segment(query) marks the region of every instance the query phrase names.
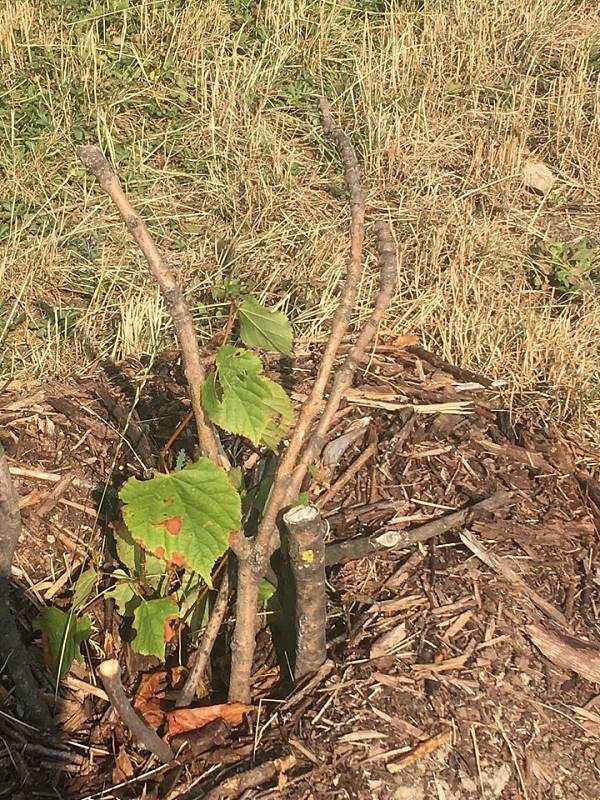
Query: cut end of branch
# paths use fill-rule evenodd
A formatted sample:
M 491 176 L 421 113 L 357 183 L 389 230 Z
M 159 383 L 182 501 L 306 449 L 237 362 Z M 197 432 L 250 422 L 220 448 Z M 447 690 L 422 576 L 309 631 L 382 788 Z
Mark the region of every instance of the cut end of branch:
M 120 665 L 116 659 L 111 659 L 103 662 L 99 665 L 98 671 L 101 677 L 106 680 L 113 680 L 120 676 Z
M 312 522 L 319 517 L 319 510 L 313 506 L 295 506 L 286 512 L 283 516 L 283 520 L 286 525 L 297 525 Z
M 94 145 L 76 146 L 76 153 L 83 164 L 89 171 L 93 173 L 100 183 L 102 184 L 114 177 L 114 173 L 108 161 L 100 149 Z

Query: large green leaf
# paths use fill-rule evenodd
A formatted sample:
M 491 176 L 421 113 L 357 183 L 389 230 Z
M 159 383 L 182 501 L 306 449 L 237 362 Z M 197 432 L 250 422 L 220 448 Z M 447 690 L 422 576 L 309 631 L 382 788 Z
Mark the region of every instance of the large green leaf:
M 229 345 L 224 345 L 218 351 L 216 361 L 216 371 L 209 376 L 202 386 L 202 401 L 208 415 L 213 422 L 229 432 L 246 436 L 256 445 L 263 443 L 274 449 L 292 423 L 293 413 L 290 400 L 283 389 L 276 383 L 261 375 L 262 365 L 259 359 L 249 351 Z
M 240 322 L 240 337 L 246 346 L 279 352 L 287 355 L 291 354 L 293 339 L 293 332 L 287 317 L 282 313 L 267 309 L 257 302 L 253 296 L 246 296 L 240 305 L 238 313 Z
M 89 619 L 85 617 L 78 620 L 74 613 L 68 613 L 53 607 L 47 607 L 42 609 L 40 616 L 36 620 L 35 627 L 46 634 L 54 671 L 59 678 L 63 678 L 69 671 L 74 658 L 81 662 L 80 644 L 91 636 L 91 627 Z
M 134 539 L 159 558 L 180 566 L 185 566 L 199 574 L 211 586 L 211 572 L 215 562 L 229 549 L 230 535 L 241 528 L 241 506 L 240 497 L 229 481 L 224 470 L 205 457 L 177 472 L 168 474 L 157 473 L 151 480 L 141 481 L 133 477 L 121 488 L 120 497 L 124 504 L 123 517 Z
M 165 645 L 173 637 L 174 632 L 170 624 L 171 620 L 178 618 L 179 614 L 179 608 L 171 596 L 147 601 L 143 599 L 135 610 L 133 626 L 137 633 L 132 643 L 132 647 L 137 653 L 145 655 L 154 655 L 162 661 L 165 656 Z

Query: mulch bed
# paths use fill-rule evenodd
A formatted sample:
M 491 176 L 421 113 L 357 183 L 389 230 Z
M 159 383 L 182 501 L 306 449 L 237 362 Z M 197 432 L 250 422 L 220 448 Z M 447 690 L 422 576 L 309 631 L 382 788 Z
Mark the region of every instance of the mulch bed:
M 163 354 L 153 363 L 106 364 L 94 374 L 68 384 L 10 383 L 0 394 L 0 433 L 21 498 L 24 532 L 14 565 L 15 608 L 57 720 L 56 732 L 42 736 L 20 723 L 7 684 L 0 683 L 0 798 L 195 798 L 221 786 L 222 797 L 469 799 L 594 798 L 600 796 L 600 697 L 593 673 L 558 666 L 531 642 L 536 630 L 560 628 L 580 640 L 599 642 L 600 585 L 597 538 L 600 521 L 599 456 L 566 439 L 536 415 L 512 420 L 496 387 L 397 342 L 379 345 L 339 414 L 333 439 L 362 419 L 364 432 L 332 467 L 322 466 L 309 487 L 329 524 L 331 541 L 377 531 L 405 531 L 506 489 L 513 500 L 495 512 L 471 514 L 463 528 L 407 549 L 393 550 L 330 568 L 329 660 L 315 678 L 286 697 L 277 696 L 278 671 L 268 630 L 261 631 L 255 674 L 255 695 L 264 699 L 246 726 L 232 730 L 217 721 L 182 751 L 181 765 L 162 766 L 137 750 L 105 700 L 94 671 L 110 638 L 125 666 L 128 692 L 133 696 L 160 666 L 135 656 L 121 640 L 117 616 L 107 618 L 101 594 L 87 609 L 96 630 L 85 659 L 57 689 L 43 666 L 39 637 L 29 624 L 43 602 L 67 606 L 74 574 L 90 558 L 102 568 L 106 526 L 118 516 L 117 488 L 130 474 L 143 475 L 159 466 L 159 452 L 188 409 L 176 351 Z M 297 400 L 302 398 L 314 365 L 310 348 L 292 364 L 275 364 Z M 182 449 L 193 454 L 193 431 L 189 425 L 171 446 L 167 461 Z M 221 702 L 218 652 L 211 702 Z M 237 789 L 226 792 L 224 780 L 240 775 Z M 370 446 L 371 456 L 352 466 Z M 600 659 L 593 649 L 584 658 Z

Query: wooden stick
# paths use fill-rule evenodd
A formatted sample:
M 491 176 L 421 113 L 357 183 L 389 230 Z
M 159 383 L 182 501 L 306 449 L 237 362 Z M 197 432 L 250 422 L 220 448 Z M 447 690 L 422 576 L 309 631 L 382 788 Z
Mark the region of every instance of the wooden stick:
M 262 785 L 295 766 L 296 760 L 293 755 L 289 755 L 282 759 L 276 759 L 257 766 L 247 771 L 228 778 L 205 795 L 205 800 L 228 800 L 239 797 L 246 791 Z
M 9 605 L 11 568 L 15 549 L 21 532 L 21 520 L 18 503 L 18 496 L 11 479 L 7 459 L 3 448 L 0 443 L 0 663 L 5 666 L 12 679 L 16 694 L 23 707 L 26 717 L 34 724 L 44 728 L 49 727 L 51 722 L 48 709 L 31 671 L 27 651 L 23 644 Z
M 291 568 L 295 584 L 296 614 L 296 647 L 294 677 L 296 681 L 308 674 L 315 673 L 325 661 L 327 656 L 326 639 L 326 600 L 327 596 L 325 566 L 325 537 L 327 526 L 320 516 L 319 510 L 313 506 L 295 506 L 283 515 L 283 521 L 289 533 L 288 543 Z
M 200 355 L 194 324 L 183 293 L 166 260 L 159 252 L 143 220 L 137 215 L 126 196 L 117 177 L 100 149 L 95 146 L 78 146 L 76 151 L 83 164 L 97 179 L 101 187 L 109 196 L 119 211 L 126 226 L 146 259 L 152 274 L 159 286 L 167 309 L 170 313 L 181 349 L 184 368 L 196 422 L 199 443 L 202 453 L 225 468 L 229 466 L 216 432 L 206 415 L 201 403 L 200 390 L 205 377 L 205 372 Z
M 408 547 L 420 542 L 424 542 L 458 527 L 464 526 L 471 515 L 484 511 L 492 511 L 509 504 L 513 498 L 510 492 L 500 491 L 473 505 L 452 513 L 443 516 L 433 521 L 405 531 L 379 531 L 374 534 L 331 543 L 326 546 L 325 559 L 326 566 L 331 566 L 351 560 L 388 551 L 392 551 Z
M 212 611 L 211 615 L 195 657 L 194 663 L 178 698 L 175 706 L 179 708 L 189 706 L 194 697 L 198 683 L 202 680 L 210 659 L 210 656 L 223 621 L 227 609 L 229 596 L 229 577 L 226 567 Z
M 156 732 L 146 724 L 137 713 L 126 696 L 121 680 L 121 670 L 117 659 L 111 659 L 101 663 L 98 669 L 103 685 L 113 707 L 121 720 L 131 732 L 141 746 L 155 755 L 164 763 L 168 763 L 173 760 L 174 755 L 170 747 L 160 738 Z

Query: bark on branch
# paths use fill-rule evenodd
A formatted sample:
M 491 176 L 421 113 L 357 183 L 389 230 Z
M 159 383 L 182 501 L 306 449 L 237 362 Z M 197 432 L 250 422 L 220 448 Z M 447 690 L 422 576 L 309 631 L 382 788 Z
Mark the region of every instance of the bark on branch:
M 356 155 L 349 138 L 335 123 L 327 99 L 321 98 L 320 105 L 324 130 L 334 140 L 343 162 L 345 180 L 350 196 L 351 216 L 349 265 L 338 308 L 333 318 L 330 335 L 314 386 L 309 397 L 302 408 L 289 444 L 277 468 L 270 496 L 254 541 L 248 553 L 240 560 L 237 585 L 236 622 L 232 644 L 232 665 L 229 692 L 229 701 L 249 702 L 251 670 L 255 643 L 257 598 L 259 582 L 278 543 L 277 517 L 286 506 L 293 502 L 310 461 L 300 456 L 321 409 L 326 389 L 333 371 L 338 349 L 352 317 L 363 267 L 362 262 L 365 204 Z M 382 287 L 372 316 L 363 329 L 360 339 L 362 350 L 352 350 L 341 370 L 350 381 L 391 297 L 395 283 L 395 255 L 388 226 L 381 222 L 376 228 L 382 278 Z M 326 406 L 327 428 L 343 395 L 343 390 L 336 393 L 335 409 L 330 399 Z M 332 387 L 339 383 L 339 370 Z
M 11 567 L 15 549 L 21 532 L 21 520 L 18 503 L 18 497 L 11 478 L 7 459 L 3 448 L 0 443 L 0 663 L 7 671 L 13 682 L 16 696 L 22 707 L 26 718 L 32 723 L 43 728 L 49 727 L 51 722 L 49 711 L 32 673 L 27 652 L 19 634 L 17 626 L 10 609 L 10 589 Z
M 152 274 L 159 286 L 167 309 L 171 316 L 181 349 L 185 373 L 189 388 L 196 424 L 200 449 L 204 455 L 225 468 L 229 466 L 214 428 L 206 416 L 200 400 L 200 391 L 205 375 L 192 318 L 182 291 L 165 258 L 161 255 L 144 222 L 134 210 L 125 194 L 117 177 L 101 150 L 95 146 L 78 146 L 75 151 L 84 165 L 97 179 L 101 187 L 109 196 L 117 208 L 127 228 L 146 259 Z
M 196 654 L 195 660 L 182 690 L 176 702 L 178 708 L 189 706 L 195 695 L 196 689 L 207 668 L 213 648 L 227 610 L 229 595 L 229 578 L 226 565 L 225 570 L 214 605 L 199 648 Z
M 295 585 L 296 617 L 296 644 L 294 678 L 298 680 L 307 674 L 316 672 L 326 659 L 326 604 L 325 539 L 327 527 L 316 506 L 297 506 L 284 513 L 283 520 L 289 535 L 288 545 L 291 568 Z
M 168 763 L 175 757 L 170 747 L 157 734 L 136 712 L 126 695 L 121 680 L 121 670 L 117 659 L 111 659 L 101 663 L 98 671 L 111 704 L 119 717 L 142 747 L 155 755 L 164 763 Z
M 379 531 L 374 534 L 327 544 L 325 554 L 325 566 L 332 566 L 352 560 L 386 552 L 402 549 L 418 543 L 427 541 L 451 530 L 466 525 L 470 517 L 482 511 L 490 512 L 509 504 L 514 496 L 508 491 L 498 491 L 486 499 L 458 511 L 447 514 L 433 521 L 405 531 Z

